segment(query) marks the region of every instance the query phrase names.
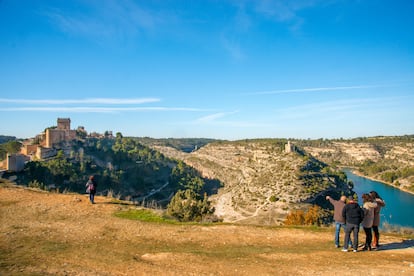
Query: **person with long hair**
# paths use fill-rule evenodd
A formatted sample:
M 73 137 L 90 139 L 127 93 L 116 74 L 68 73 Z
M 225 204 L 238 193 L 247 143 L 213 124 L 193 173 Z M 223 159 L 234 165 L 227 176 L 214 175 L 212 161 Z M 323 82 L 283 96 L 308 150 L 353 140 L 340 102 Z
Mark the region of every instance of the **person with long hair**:
M 377 203 L 373 201 L 372 197 L 369 194 L 365 193 L 362 196 L 363 204 L 364 218 L 361 224 L 363 227 L 366 237 L 365 245 L 362 250 L 366 250 L 371 251 L 372 247 L 371 248 L 372 238 L 372 229 L 374 218 L 374 211 L 377 206 Z
M 377 248 L 380 246 L 379 243 L 379 237 L 380 237 L 378 228 L 380 224 L 380 212 L 382 207 L 385 207 L 385 202 L 379 195 L 376 191 L 372 191 L 371 190 L 370 195 L 373 199 L 373 201 L 377 203 L 377 207 L 374 210 L 374 217 L 372 229 L 374 233 L 372 248 Z

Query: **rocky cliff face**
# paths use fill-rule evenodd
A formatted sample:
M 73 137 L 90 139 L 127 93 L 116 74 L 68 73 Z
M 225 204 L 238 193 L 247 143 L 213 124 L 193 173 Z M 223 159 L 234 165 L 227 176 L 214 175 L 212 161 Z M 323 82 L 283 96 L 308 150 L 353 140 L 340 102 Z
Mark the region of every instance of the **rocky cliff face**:
M 333 142 L 327 146 L 323 146 L 319 147 L 311 146 L 304 147 L 304 149 L 315 157 L 325 161 L 329 163 L 334 162 L 338 162 L 351 165 L 359 162 L 364 161 L 369 159 L 373 161 L 377 161 L 382 158 L 381 154 L 373 145 L 365 143 L 353 143 L 337 142 Z
M 346 141 L 340 142 L 330 141 L 322 143 L 318 145 L 312 145 L 304 146 L 305 150 L 316 158 L 330 164 L 334 163 L 343 166 L 349 166 L 357 168 L 363 174 L 372 178 L 389 183 L 399 188 L 409 191 L 414 192 L 414 143 L 409 139 L 404 141 L 399 137 L 394 138 L 372 139 L 366 139 L 363 141 Z
M 167 156 L 183 160 L 187 164 L 195 168 L 206 178 L 219 180 L 223 185 L 218 192 L 210 198 L 216 209 L 216 214 L 228 222 L 238 222 L 264 224 L 280 224 L 290 210 L 303 207 L 324 197 L 326 193 L 333 194 L 343 192 L 349 193 L 349 187 L 337 178 L 327 173 L 321 173 L 320 169 L 327 166 L 316 160 L 300 154 L 296 152 L 286 153 L 283 145 L 269 141 L 263 142 L 218 142 L 209 144 L 194 152 L 187 154 L 165 147 L 156 147 Z

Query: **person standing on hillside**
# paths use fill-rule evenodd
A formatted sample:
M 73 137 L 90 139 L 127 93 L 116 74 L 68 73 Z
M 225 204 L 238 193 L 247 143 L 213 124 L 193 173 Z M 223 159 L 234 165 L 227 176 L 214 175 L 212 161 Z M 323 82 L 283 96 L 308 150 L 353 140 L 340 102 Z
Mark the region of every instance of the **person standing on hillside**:
M 87 193 L 89 193 L 89 198 L 91 203 L 94 204 L 94 199 L 96 192 L 97 184 L 93 175 L 91 176 L 90 176 L 88 181 L 87 182 L 85 186 L 87 187 Z
M 342 195 L 339 200 L 335 200 L 329 196 L 326 196 L 326 200 L 330 200 L 328 201 L 333 205 L 334 209 L 335 232 L 335 240 L 334 240 L 336 248 L 340 248 L 340 230 L 342 227 L 345 231 L 345 220 L 342 216 L 342 212 L 344 207 L 346 203 L 346 196 Z
M 371 191 L 370 194 L 373 199 L 377 204 L 377 206 L 374 210 L 374 217 L 372 229 L 374 233 L 372 248 L 376 248 L 375 249 L 379 247 L 379 232 L 378 228 L 380 224 L 380 212 L 382 207 L 385 207 L 385 202 L 379 195 L 376 191 Z
M 362 221 L 364 217 L 364 212 L 353 197 L 350 197 L 348 202 L 343 209 L 342 214 L 346 224 L 345 229 L 345 235 L 344 246 L 342 250 L 344 252 L 348 252 L 348 246 L 351 232 L 353 232 L 353 252 L 357 252 L 358 246 L 358 242 L 359 226 Z
M 364 218 L 362 222 L 361 223 L 365 232 L 366 236 L 366 238 L 365 245 L 363 249 L 364 251 L 366 250 L 371 251 L 372 235 L 372 227 L 374 219 L 374 211 L 377 206 L 377 204 L 372 198 L 370 195 L 366 193 L 362 195 L 363 203 Z

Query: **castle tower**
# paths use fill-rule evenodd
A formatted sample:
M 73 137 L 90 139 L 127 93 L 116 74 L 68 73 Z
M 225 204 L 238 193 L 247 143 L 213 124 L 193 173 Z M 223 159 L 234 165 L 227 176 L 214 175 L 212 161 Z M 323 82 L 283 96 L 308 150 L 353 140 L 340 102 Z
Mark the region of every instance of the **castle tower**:
M 57 129 L 62 130 L 70 130 L 70 125 L 71 121 L 70 118 L 58 118 L 57 121 Z
M 288 141 L 287 145 L 286 143 L 285 146 L 285 151 L 286 153 L 290 153 L 295 151 L 295 146 Z
M 71 122 L 70 118 L 58 118 L 57 121 L 57 127 L 55 128 L 50 128 L 46 129 L 45 136 L 45 147 L 47 148 L 51 148 L 55 145 L 65 141 L 70 141 L 76 138 L 76 130 L 71 130 L 70 127 Z

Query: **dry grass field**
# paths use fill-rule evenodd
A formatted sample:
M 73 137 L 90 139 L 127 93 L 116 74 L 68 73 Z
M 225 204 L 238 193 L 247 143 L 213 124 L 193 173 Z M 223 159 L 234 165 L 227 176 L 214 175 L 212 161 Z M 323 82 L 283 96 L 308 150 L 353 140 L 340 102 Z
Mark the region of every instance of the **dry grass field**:
M 399 236 L 383 234 L 381 238 L 383 245 L 380 250 L 369 252 L 345 253 L 333 247 L 333 228 L 301 228 L 265 227 L 229 224 L 204 225 L 155 223 L 119 218 L 113 213 L 137 207 L 105 197 L 98 197 L 95 206 L 89 203 L 86 195 L 58 194 L 30 190 L 12 186 L 0 187 L 0 275 L 330 275 L 337 273 L 344 275 L 414 275 L 414 241 Z M 361 232 L 360 239 L 365 238 Z

